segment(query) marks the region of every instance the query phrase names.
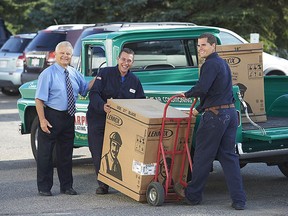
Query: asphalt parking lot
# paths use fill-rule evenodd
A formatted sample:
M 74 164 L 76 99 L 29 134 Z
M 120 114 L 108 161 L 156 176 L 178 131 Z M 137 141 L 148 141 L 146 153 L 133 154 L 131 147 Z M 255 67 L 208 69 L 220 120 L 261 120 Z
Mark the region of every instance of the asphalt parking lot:
M 20 119 L 17 112 L 16 105 L 17 97 L 8 97 L 0 93 L 0 202 L 0 215 L 184 215 L 260 215 L 268 215 L 281 216 L 287 215 L 288 209 L 288 178 L 284 177 L 277 167 L 269 167 L 264 164 L 249 164 L 241 170 L 247 195 L 247 209 L 243 211 L 235 211 L 230 206 L 231 202 L 228 195 L 222 171 L 220 166 L 216 161 L 214 165 L 214 170 L 210 175 L 205 191 L 203 204 L 196 206 L 187 206 L 180 202 L 171 202 L 159 207 L 150 206 L 146 203 L 140 203 L 115 190 L 111 190 L 111 193 L 103 196 L 95 195 L 95 190 L 97 185 L 88 147 L 74 150 L 73 170 L 74 178 L 74 187 L 80 195 L 74 196 L 68 196 L 59 193 L 59 185 L 56 169 L 54 173 L 54 185 L 52 189 L 53 197 L 41 197 L 37 195 L 36 180 L 36 165 L 30 147 L 30 139 L 29 135 L 20 135 L 17 130 Z

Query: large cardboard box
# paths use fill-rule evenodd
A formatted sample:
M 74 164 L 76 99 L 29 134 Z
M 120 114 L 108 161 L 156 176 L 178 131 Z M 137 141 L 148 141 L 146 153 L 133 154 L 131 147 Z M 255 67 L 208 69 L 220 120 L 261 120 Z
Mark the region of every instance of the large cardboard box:
M 254 122 L 263 122 L 267 120 L 265 109 L 264 94 L 264 86 L 263 63 L 262 59 L 263 47 L 261 43 L 252 43 L 250 44 L 224 45 L 218 45 L 216 48 L 219 56 L 226 60 L 230 67 L 232 74 L 233 85 L 238 85 L 242 96 L 247 105 L 249 115 Z M 241 105 L 242 111 L 242 122 L 249 122 L 245 115 Z
M 149 183 L 153 181 L 154 176 L 158 175 L 159 182 L 164 183 L 166 176 L 162 157 L 161 159 L 159 172 L 155 174 L 159 139 L 163 113 L 165 104 L 153 99 L 112 99 L 108 101 L 112 111 L 107 115 L 106 122 L 105 133 L 100 170 L 98 179 L 119 191 L 138 201 L 146 201 L 146 193 Z M 163 140 L 163 144 L 165 151 L 171 151 L 175 140 L 176 144 L 176 150 L 182 150 L 184 149 L 188 115 L 185 113 L 172 107 L 168 107 L 167 117 L 172 118 L 178 118 L 182 120 L 179 126 L 178 138 L 176 135 L 177 124 L 173 120 L 166 123 Z M 175 158 L 173 169 L 172 178 L 175 183 L 181 180 L 179 176 L 181 163 L 183 158 L 183 154 L 177 154 Z M 195 119 L 192 118 L 189 142 L 191 146 L 192 135 L 191 132 L 194 128 Z M 188 167 L 188 163 L 186 159 L 185 171 L 182 179 L 186 182 Z M 172 156 L 167 154 L 166 160 L 168 164 L 171 162 Z M 114 154 L 114 159 L 110 156 Z M 116 170 L 112 171 L 114 166 Z

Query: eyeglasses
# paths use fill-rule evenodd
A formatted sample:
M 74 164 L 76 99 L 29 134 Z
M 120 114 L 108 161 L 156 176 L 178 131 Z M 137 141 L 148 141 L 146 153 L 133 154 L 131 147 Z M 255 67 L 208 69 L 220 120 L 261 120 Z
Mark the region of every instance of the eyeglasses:
M 119 60 L 123 62 L 128 62 L 126 63 L 130 64 L 134 61 L 131 59 L 127 59 L 123 57 L 119 58 Z

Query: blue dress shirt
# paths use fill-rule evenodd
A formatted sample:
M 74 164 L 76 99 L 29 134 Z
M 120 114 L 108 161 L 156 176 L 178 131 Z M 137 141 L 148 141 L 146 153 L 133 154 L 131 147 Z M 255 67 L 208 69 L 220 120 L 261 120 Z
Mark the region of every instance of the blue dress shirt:
M 65 76 L 64 72 L 65 68 L 61 67 L 57 62 L 44 70 L 39 76 L 35 98 L 37 98 L 43 101 L 45 105 L 57 110 L 62 111 L 67 110 L 67 103 L 68 105 L 67 96 L 67 92 L 66 87 Z M 88 84 L 81 73 L 76 70 L 73 67 L 69 66 L 67 68 L 73 89 L 73 93 L 76 101 L 79 94 L 86 97 L 88 90 Z

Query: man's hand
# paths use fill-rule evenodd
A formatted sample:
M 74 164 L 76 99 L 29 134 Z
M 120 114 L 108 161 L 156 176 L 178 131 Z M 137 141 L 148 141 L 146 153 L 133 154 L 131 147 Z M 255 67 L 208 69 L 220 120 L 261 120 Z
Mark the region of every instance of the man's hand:
M 105 105 L 104 103 L 104 110 L 106 113 L 110 113 L 111 110 L 110 105 L 106 103 Z
M 183 93 L 178 94 L 183 97 L 185 97 L 185 94 Z
M 46 120 L 48 119 L 42 119 L 44 120 L 40 120 L 40 126 L 43 132 L 50 134 L 51 133 L 49 129 L 50 128 L 52 128 L 52 125 Z
M 192 115 L 196 117 L 199 113 L 194 107 L 192 110 Z

